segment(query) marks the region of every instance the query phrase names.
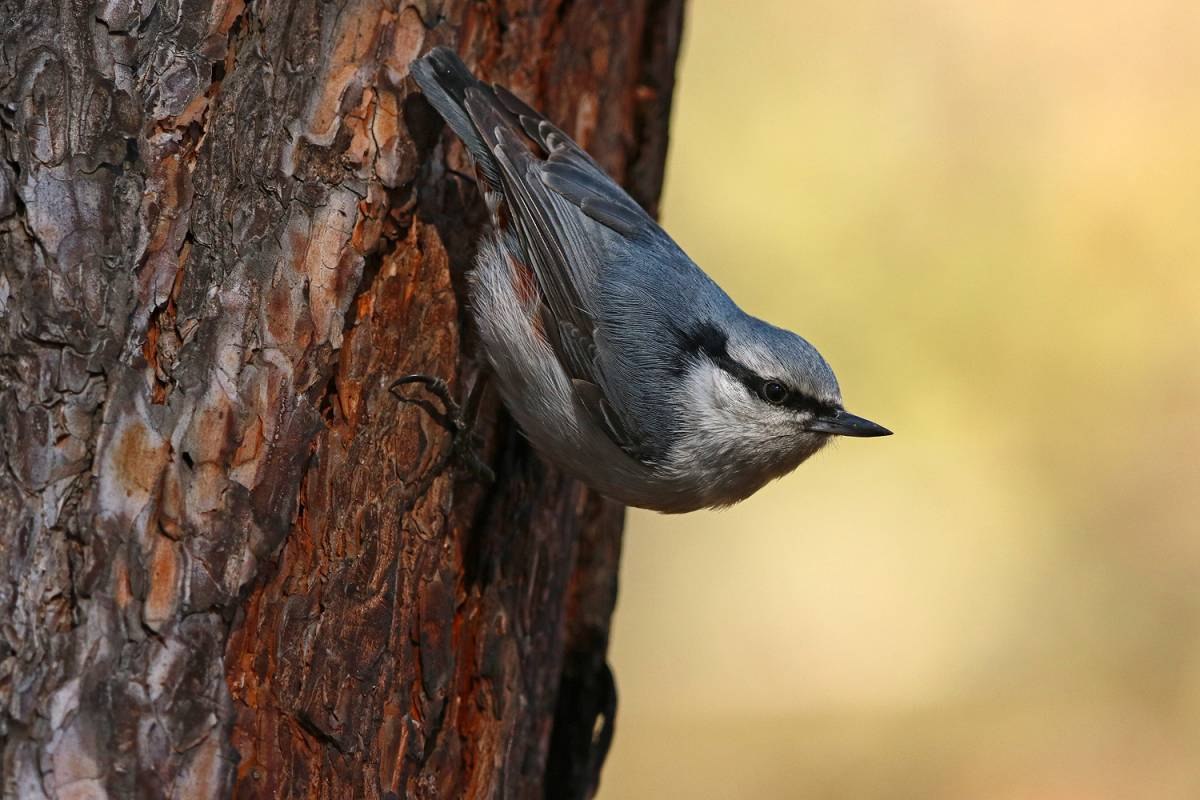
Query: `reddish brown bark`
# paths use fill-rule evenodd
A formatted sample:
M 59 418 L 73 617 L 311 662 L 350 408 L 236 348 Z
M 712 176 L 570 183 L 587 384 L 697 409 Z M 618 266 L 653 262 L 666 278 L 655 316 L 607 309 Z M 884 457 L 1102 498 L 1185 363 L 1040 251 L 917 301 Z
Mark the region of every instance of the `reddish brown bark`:
M 498 480 L 486 485 L 436 469 L 451 439 L 420 404 L 397 402 L 386 386 L 409 371 L 445 376 L 459 393 L 477 377 L 460 298 L 483 218 L 466 158 L 406 76 L 411 58 L 437 44 L 454 45 L 483 77 L 505 83 L 556 119 L 651 208 L 660 186 L 682 0 L 529 1 L 105 0 L 55 6 L 0 1 L 0 19 L 11 21 L 0 47 L 0 539 L 0 791 L 19 797 L 580 797 L 592 793 L 614 702 L 604 656 L 615 588 L 622 511 L 540 463 L 493 401 L 485 401 L 479 425 Z

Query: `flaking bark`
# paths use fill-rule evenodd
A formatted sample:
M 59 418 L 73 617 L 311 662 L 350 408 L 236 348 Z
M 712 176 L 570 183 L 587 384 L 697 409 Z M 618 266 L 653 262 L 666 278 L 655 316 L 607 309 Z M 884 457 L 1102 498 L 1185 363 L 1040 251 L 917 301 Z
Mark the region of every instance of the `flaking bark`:
M 484 401 L 479 426 L 498 481 L 487 486 L 434 471 L 451 440 L 423 406 L 396 401 L 386 386 L 406 372 L 448 377 L 458 393 L 477 378 L 461 303 L 476 236 L 485 219 L 462 147 L 448 136 L 407 75 L 409 61 L 436 44 L 454 45 L 483 77 L 504 83 L 559 121 L 649 208 L 659 192 L 683 0 L 424 2 L 376 0 L 103 0 L 51 4 L 0 0 L 0 529 L 0 791 L 6 797 L 583 797 L 593 792 L 616 702 L 605 660 L 623 511 L 541 464 L 492 401 Z

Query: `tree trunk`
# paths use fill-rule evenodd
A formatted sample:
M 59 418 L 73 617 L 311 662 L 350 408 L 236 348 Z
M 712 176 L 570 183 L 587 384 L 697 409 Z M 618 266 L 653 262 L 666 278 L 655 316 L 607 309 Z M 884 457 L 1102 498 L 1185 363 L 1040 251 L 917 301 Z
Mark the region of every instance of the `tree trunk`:
M 507 85 L 559 121 L 649 208 L 659 191 L 683 0 L 340 0 L 75 0 L 59 3 L 0 0 L 0 644 L 0 789 L 5 797 L 583 797 L 593 793 L 616 705 L 605 656 L 623 510 L 541 464 L 487 393 L 477 423 L 497 479 L 488 485 L 441 464 L 452 440 L 429 411 L 438 401 L 409 386 L 416 403 L 395 399 L 387 386 L 406 372 L 444 376 L 458 396 L 478 375 L 461 304 L 476 237 L 486 218 L 465 156 L 407 76 L 410 59 L 439 43 L 454 46 L 481 76 Z

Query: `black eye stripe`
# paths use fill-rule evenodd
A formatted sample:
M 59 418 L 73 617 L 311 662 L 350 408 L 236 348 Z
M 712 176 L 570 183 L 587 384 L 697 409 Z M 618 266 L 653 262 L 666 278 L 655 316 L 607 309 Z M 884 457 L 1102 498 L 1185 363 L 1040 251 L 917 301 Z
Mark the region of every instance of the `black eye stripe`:
M 771 404 L 797 411 L 809 412 L 815 415 L 830 414 L 837 412 L 837 408 L 807 396 L 779 381 L 772 379 L 764 379 L 744 368 L 746 377 L 736 375 L 751 393 Z M 781 401 L 775 402 L 769 399 L 766 387 L 768 383 L 780 383 L 784 388 L 787 394 Z M 717 364 L 728 371 L 723 364 Z
M 808 412 L 815 415 L 832 415 L 841 409 L 837 406 L 823 402 L 802 393 L 778 378 L 760 376 L 730 356 L 727 350 L 727 337 L 713 325 L 703 325 L 691 334 L 680 337 L 683 351 L 704 355 L 720 368 L 743 384 L 751 394 L 765 402 L 770 402 L 763 391 L 767 383 L 779 383 L 787 392 L 787 397 L 776 406 L 797 411 Z

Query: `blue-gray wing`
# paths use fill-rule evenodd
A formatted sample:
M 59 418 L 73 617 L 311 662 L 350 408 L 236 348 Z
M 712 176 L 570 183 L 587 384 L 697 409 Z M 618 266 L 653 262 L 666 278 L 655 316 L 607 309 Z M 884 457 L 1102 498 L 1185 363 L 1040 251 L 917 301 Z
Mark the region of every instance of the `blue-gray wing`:
M 651 217 L 569 137 L 502 87 L 480 87 L 466 91 L 465 108 L 496 163 L 508 212 L 505 223 L 516 232 L 543 297 L 543 327 L 564 368 L 573 380 L 580 402 L 620 447 L 641 460 L 653 460 L 660 450 L 617 398 L 622 395 L 597 348 L 604 343 L 598 308 L 607 267 L 630 250 L 631 241 L 667 238 Z

